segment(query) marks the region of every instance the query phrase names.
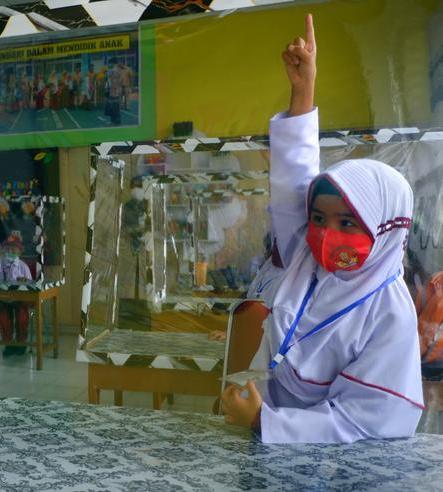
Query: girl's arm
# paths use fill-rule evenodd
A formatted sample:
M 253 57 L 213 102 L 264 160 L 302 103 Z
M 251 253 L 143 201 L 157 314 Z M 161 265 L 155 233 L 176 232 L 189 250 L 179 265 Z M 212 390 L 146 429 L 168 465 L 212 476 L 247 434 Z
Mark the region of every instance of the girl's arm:
M 306 193 L 310 182 L 319 173 L 318 118 L 317 111 L 313 106 L 316 71 L 316 47 L 312 15 L 306 17 L 306 41 L 297 37 L 282 54 L 286 70 L 291 86 L 291 99 L 288 111 L 273 118 L 270 125 L 271 159 L 271 213 L 274 237 L 284 266 L 288 265 L 301 230 L 307 221 L 306 210 Z

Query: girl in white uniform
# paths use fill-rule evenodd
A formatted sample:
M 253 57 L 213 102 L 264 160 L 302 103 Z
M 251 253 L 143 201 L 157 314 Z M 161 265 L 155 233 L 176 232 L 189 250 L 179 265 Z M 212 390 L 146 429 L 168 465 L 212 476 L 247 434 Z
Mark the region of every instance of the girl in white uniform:
M 413 436 L 423 408 L 419 349 L 415 309 L 403 278 L 402 261 L 413 209 L 413 196 L 409 185 L 399 173 L 383 163 L 366 159 L 343 161 L 319 175 L 318 121 L 317 110 L 313 108 L 316 51 L 312 17 L 308 16 L 306 22 L 307 41 L 297 38 L 282 55 L 292 87 L 292 99 L 288 113 L 278 115 L 271 120 L 271 212 L 284 272 L 273 295 L 272 310 L 267 320 L 261 351 L 269 354 L 266 362 L 272 378 L 258 389 L 253 382 L 247 382 L 248 395 L 244 398 L 241 388 L 230 386 L 222 397 L 227 423 L 259 428 L 263 442 L 273 443 L 296 442 L 352 442 L 361 440 Z

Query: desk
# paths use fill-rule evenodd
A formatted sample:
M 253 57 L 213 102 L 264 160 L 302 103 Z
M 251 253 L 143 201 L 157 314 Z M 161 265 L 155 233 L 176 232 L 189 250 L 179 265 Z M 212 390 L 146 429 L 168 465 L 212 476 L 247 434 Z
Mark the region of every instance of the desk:
M 0 401 L 0 489 L 43 491 L 56 490 L 87 491 L 214 491 L 233 492 L 249 490 L 293 492 L 303 490 L 331 490 L 343 492 L 354 490 L 411 491 L 440 490 L 443 482 L 443 435 L 420 434 L 409 440 L 363 441 L 350 445 L 264 445 L 256 441 L 247 430 L 225 425 L 220 417 L 200 414 L 176 413 L 140 409 L 94 406 L 82 404 L 7 399 Z
M 195 333 L 135 332 L 124 330 L 114 330 L 87 344 L 88 352 L 102 358 L 104 364 L 89 363 L 88 370 L 89 403 L 99 403 L 100 390 L 114 390 L 114 400 L 116 405 L 122 405 L 122 391 L 154 392 L 154 408 L 159 409 L 165 395 L 174 393 L 213 396 L 220 396 L 222 371 L 225 343 L 208 340 L 207 334 Z
M 36 321 L 35 323 L 36 337 L 36 342 L 28 343 L 12 343 L 9 345 L 19 345 L 32 346 L 36 347 L 36 369 L 41 371 L 43 364 L 43 353 L 52 349 L 55 359 L 58 355 L 59 331 L 57 312 L 57 301 L 59 293 L 59 287 L 52 287 L 44 290 L 28 290 L 24 291 L 16 290 L 8 290 L 6 291 L 0 290 L 0 301 L 11 302 L 26 302 L 34 305 Z M 47 344 L 43 344 L 43 326 L 42 303 L 50 299 L 54 300 L 52 301 L 53 324 L 53 343 Z

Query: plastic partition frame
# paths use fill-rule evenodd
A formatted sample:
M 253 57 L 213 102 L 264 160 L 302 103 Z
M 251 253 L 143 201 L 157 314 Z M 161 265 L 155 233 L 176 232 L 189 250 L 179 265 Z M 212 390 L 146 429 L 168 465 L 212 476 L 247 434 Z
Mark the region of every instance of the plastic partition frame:
M 81 306 L 81 326 L 79 343 L 79 347 L 83 347 L 86 340 L 86 332 L 88 325 L 89 310 L 91 301 L 92 279 L 92 272 L 90 266 L 94 242 L 95 201 L 97 184 L 98 162 L 99 158 L 92 154 L 90 162 L 90 199 L 88 209 L 87 237 L 85 253 L 85 259 Z M 107 157 L 108 164 L 119 170 L 119 183 L 120 191 L 123 192 L 124 176 L 124 161 Z M 112 314 L 111 325 L 115 323 L 117 300 L 118 271 L 116 272 L 114 280 L 112 302 Z M 117 219 L 117 232 L 115 257 L 118 262 L 122 214 L 122 203 L 120 203 Z
M 269 148 L 269 135 L 252 136 L 201 138 L 188 138 L 169 140 L 149 140 L 142 142 L 111 142 L 94 146 L 90 149 L 94 155 L 105 157 L 122 154 L 138 155 L 142 154 L 177 153 L 186 153 L 202 151 L 223 152 L 258 150 L 265 150 Z M 417 141 L 434 141 L 443 140 L 443 127 L 420 129 L 416 127 L 406 127 L 404 128 L 373 128 L 357 130 L 353 129 L 347 129 L 331 131 L 321 131 L 319 135 L 320 147 L 335 147 L 353 145 L 364 145 L 394 143 Z
M 64 285 L 66 274 L 66 233 L 65 228 L 66 212 L 65 201 L 63 197 L 45 195 L 38 198 L 35 215 L 36 225 L 36 236 L 38 239 L 36 246 L 36 250 L 39 260 L 36 264 L 36 281 L 29 284 L 23 284 L 9 285 L 4 283 L 0 283 L 0 291 L 43 291 Z M 62 250 L 62 274 L 59 280 L 51 281 L 46 281 L 44 277 L 43 265 L 44 261 L 44 251 L 45 241 L 43 232 L 44 230 L 44 212 L 46 203 L 59 203 L 62 207 L 61 228 Z

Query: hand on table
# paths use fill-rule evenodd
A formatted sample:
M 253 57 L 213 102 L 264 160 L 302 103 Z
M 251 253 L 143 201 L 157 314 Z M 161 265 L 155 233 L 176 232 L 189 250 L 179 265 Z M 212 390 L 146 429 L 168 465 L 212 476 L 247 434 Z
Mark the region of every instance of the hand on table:
M 248 381 L 245 389 L 234 385 L 228 387 L 223 393 L 221 397 L 223 409 L 225 416 L 225 422 L 232 425 L 236 425 L 250 428 L 261 408 L 263 400 L 253 381 Z M 246 389 L 248 391 L 248 395 L 245 399 L 240 394 Z

